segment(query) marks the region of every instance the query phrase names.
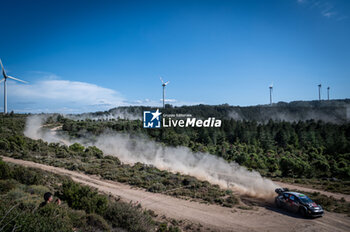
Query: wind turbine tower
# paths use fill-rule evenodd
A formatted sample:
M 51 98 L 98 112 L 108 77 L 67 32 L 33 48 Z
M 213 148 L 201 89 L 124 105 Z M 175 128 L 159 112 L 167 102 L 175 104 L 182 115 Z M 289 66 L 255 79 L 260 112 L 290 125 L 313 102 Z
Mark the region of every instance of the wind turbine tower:
M 163 93 L 163 108 L 165 108 L 165 88 L 169 83 L 171 81 L 164 82 L 162 78 L 163 77 L 160 77 L 161 83 L 162 81 Z
M 1 61 L 1 58 L 0 61 L 2 71 L 3 79 L 0 80 L 0 84 L 2 82 L 4 82 L 4 114 L 7 114 L 7 79 L 10 79 L 18 81 L 25 83 L 28 83 L 25 81 L 21 80 L 14 77 L 10 76 L 7 75 L 5 70 Z
M 272 95 L 273 89 L 273 85 L 272 83 L 269 87 L 270 93 L 270 105 L 272 105 Z
M 330 100 L 329 96 L 330 88 L 331 87 L 327 87 L 327 99 Z
M 318 86 L 319 94 L 319 101 L 321 101 L 321 86 L 323 85 L 319 84 Z

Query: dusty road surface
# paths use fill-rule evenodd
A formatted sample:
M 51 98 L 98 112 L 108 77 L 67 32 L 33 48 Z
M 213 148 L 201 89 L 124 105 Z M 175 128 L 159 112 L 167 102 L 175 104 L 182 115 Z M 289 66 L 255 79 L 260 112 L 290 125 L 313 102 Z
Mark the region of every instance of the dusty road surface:
M 203 230 L 210 229 L 216 231 L 276 231 L 280 232 L 285 231 L 310 231 L 325 232 L 350 231 L 350 218 L 345 215 L 332 213 L 326 213 L 323 218 L 313 219 L 304 219 L 297 216 L 275 208 L 273 206 L 257 207 L 253 210 L 242 210 L 235 208 L 227 208 L 214 205 L 208 205 L 179 199 L 164 195 L 147 192 L 143 190 L 132 188 L 127 185 L 112 181 L 102 180 L 97 177 L 71 171 L 64 169 L 36 163 L 32 162 L 3 157 L 4 161 L 13 163 L 24 166 L 37 168 L 59 174 L 69 176 L 75 181 L 96 188 L 102 192 L 116 196 L 119 196 L 126 201 L 137 201 L 141 203 L 144 208 L 150 209 L 161 215 L 180 220 L 186 220 L 203 225 Z

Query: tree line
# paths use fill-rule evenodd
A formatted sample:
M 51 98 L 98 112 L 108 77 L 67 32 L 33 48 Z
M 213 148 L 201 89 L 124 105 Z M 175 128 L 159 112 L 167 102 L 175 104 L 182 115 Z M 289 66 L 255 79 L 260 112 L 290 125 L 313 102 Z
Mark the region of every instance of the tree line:
M 63 124 L 63 130 L 75 137 L 85 136 L 86 132 L 96 135 L 103 133 L 106 129 L 124 133 L 139 134 L 144 134 L 156 141 L 172 146 L 187 146 L 194 152 L 207 152 L 223 158 L 229 162 L 233 161 L 252 169 L 257 170 L 264 175 L 270 176 L 293 177 L 334 177 L 344 179 L 350 179 L 350 124 L 335 124 L 312 120 L 295 122 L 275 121 L 270 120 L 266 123 L 259 123 L 255 121 L 239 121 L 232 119 L 223 119 L 221 128 L 176 128 L 144 129 L 141 120 L 123 120 L 95 121 L 91 120 L 77 121 L 64 118 L 59 119 Z

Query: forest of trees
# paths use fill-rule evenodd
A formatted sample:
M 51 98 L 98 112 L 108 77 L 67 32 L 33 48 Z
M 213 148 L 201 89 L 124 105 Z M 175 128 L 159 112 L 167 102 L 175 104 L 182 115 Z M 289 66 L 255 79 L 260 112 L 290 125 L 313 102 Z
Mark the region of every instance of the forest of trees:
M 87 132 L 97 135 L 102 133 L 107 129 L 124 133 L 139 134 L 144 134 L 157 141 L 172 146 L 187 146 L 193 151 L 207 152 L 221 157 L 228 161 L 233 161 L 252 169 L 258 170 L 262 174 L 268 176 L 295 177 L 305 177 L 309 178 L 316 177 L 333 177 L 350 180 L 350 123 L 330 123 L 322 121 L 309 120 L 296 122 L 276 121 L 270 120 L 264 123 L 260 123 L 255 120 L 237 120 L 223 116 L 221 128 L 177 128 L 143 129 L 141 120 L 111 120 L 107 121 L 99 120 L 73 120 L 61 117 L 59 119 L 63 124 L 63 130 L 75 137 L 82 137 Z M 210 114 L 219 117 L 227 113 L 224 106 L 195 106 L 191 107 L 180 107 L 174 112 L 179 113 L 189 113 L 195 116 L 202 116 Z M 251 112 L 247 109 L 245 115 L 253 115 L 259 108 L 251 108 Z M 134 113 L 142 108 L 132 107 L 127 112 Z M 168 108 L 166 112 L 173 112 Z
M 163 114 L 191 114 L 196 117 L 201 118 L 216 117 L 214 118 L 254 121 L 266 123 L 271 119 L 275 121 L 285 121 L 294 122 L 310 120 L 312 119 L 316 121 L 320 120 L 327 122 L 339 124 L 348 123 L 350 122 L 350 99 L 344 99 L 340 100 L 318 101 L 296 101 L 288 103 L 282 102 L 275 103 L 272 105 L 263 105 L 240 107 L 242 106 L 231 106 L 227 104 L 217 105 L 202 105 L 204 104 L 189 106 L 174 106 L 167 104 L 165 105 L 165 109 L 161 109 Z M 142 114 L 143 110 L 158 109 L 154 107 L 138 106 L 131 106 L 129 107 L 118 107 L 102 112 L 87 113 L 78 115 L 68 115 L 68 117 L 73 119 L 92 118 L 99 119 L 103 118 L 107 115 L 130 119 L 142 119 Z

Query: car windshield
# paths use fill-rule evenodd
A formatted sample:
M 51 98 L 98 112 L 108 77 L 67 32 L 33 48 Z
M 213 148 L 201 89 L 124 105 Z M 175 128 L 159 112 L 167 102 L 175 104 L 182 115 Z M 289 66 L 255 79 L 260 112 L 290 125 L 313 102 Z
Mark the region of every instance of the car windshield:
M 299 197 L 299 198 L 301 202 L 306 204 L 313 203 L 313 201 L 309 198 L 306 196 L 302 196 L 304 197 Z

